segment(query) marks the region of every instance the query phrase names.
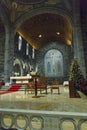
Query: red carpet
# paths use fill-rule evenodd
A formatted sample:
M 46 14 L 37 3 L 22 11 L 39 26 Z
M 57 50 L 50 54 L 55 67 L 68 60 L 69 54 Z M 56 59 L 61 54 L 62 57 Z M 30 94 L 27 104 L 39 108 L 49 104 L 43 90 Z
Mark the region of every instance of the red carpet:
M 0 91 L 0 95 L 9 93 L 19 91 L 19 90 L 21 87 L 21 85 L 12 85 L 8 90 L 1 92 Z

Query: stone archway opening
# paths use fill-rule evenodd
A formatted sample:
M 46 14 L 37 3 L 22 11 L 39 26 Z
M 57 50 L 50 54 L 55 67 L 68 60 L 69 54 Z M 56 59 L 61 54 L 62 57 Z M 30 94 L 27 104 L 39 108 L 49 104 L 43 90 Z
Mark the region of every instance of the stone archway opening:
M 25 17 L 25 22 L 23 17 L 23 21 L 22 23 L 22 19 L 21 19 L 19 27 L 17 28 L 17 32 L 34 48 L 37 50 L 38 50 L 45 46 L 47 43 L 52 42 L 58 41 L 68 45 L 71 45 L 72 43 L 72 26 L 71 19 L 67 14 L 67 16 L 59 12 L 56 12 L 59 10 L 57 10 L 53 12 L 49 8 L 49 12 L 48 9 L 44 12 L 42 11 L 40 12 L 37 8 L 37 12 L 39 12 L 35 14 L 37 15 L 32 15 L 34 14 Z M 35 13 L 34 11 L 33 13 Z

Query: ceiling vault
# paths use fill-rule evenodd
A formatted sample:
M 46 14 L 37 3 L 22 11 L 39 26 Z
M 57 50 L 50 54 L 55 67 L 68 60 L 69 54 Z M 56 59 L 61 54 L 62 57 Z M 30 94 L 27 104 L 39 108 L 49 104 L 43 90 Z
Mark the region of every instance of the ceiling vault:
M 34 16 L 25 21 L 17 30 L 18 33 L 30 44 L 37 50 L 43 47 L 49 43 L 53 42 L 62 43 L 67 45 L 71 45 L 72 41 L 72 26 L 69 20 L 62 16 L 61 15 L 50 12 L 48 13 L 45 12 Z M 3 0 L 3 2 L 5 6 L 8 11 L 10 21 L 13 25 L 15 23 L 16 19 L 18 19 L 22 13 L 27 10 L 28 12 L 31 9 L 33 9 L 35 3 L 35 7 L 37 2 L 38 3 L 40 3 L 41 2 L 47 4 L 52 4 L 53 6 L 57 4 L 62 4 L 62 1 L 68 9 L 71 7 L 69 1 L 69 0 L 36 0 L 16 0 L 12 1 L 7 0 Z M 28 4 L 25 3 L 29 2 L 28 3 Z M 32 3 L 33 1 L 33 5 Z M 28 14 L 27 12 L 26 14 Z M 37 4 L 38 5 L 40 4 Z

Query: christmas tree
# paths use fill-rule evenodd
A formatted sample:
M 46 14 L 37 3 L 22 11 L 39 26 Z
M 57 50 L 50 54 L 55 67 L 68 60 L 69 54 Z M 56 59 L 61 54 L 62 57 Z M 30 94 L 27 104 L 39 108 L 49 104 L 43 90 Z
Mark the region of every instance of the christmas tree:
M 74 60 L 73 58 L 70 68 L 69 77 L 69 81 L 72 81 L 74 83 L 74 87 L 77 89 L 81 88 L 80 87 L 80 83 L 84 81 L 84 77 L 81 70 L 76 58 Z

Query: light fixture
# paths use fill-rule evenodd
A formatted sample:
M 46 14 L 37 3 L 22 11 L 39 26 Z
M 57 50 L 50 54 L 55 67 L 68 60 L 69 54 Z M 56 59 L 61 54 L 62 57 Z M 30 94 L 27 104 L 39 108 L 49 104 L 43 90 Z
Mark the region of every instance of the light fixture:
M 71 45 L 71 40 L 67 40 L 67 44 L 70 45 Z
M 43 36 L 41 34 L 37 37 L 41 38 Z
M 60 35 L 60 32 L 56 32 L 57 35 Z

